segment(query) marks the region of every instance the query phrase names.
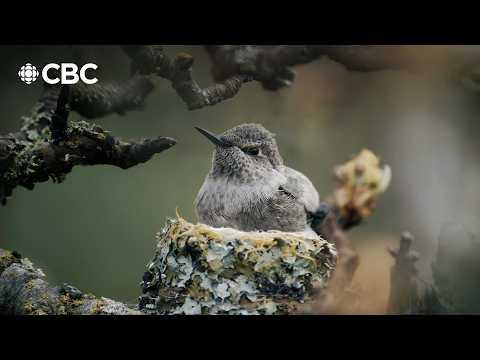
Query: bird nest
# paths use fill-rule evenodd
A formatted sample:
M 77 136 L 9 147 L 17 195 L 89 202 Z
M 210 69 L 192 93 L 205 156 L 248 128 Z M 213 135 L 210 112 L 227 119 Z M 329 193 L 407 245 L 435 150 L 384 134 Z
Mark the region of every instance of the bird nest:
M 319 237 L 305 237 L 300 233 L 289 233 L 276 231 L 260 232 L 244 232 L 228 228 L 215 228 L 202 224 L 192 224 L 181 218 L 168 220 L 163 230 L 157 235 L 158 243 L 154 258 L 148 265 L 142 281 L 143 292 L 139 304 L 141 310 L 147 313 L 156 314 L 283 314 L 291 312 L 296 305 L 309 299 L 315 290 L 323 288 L 332 274 L 336 263 L 336 252 L 333 245 Z

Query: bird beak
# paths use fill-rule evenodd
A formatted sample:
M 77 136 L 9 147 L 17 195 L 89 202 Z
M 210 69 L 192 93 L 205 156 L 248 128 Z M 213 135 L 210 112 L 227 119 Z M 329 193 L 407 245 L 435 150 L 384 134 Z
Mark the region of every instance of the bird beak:
M 214 144 L 217 146 L 225 148 L 227 147 L 231 147 L 232 145 L 228 142 L 221 139 L 215 135 L 208 131 L 204 129 L 197 127 L 195 127 L 196 129 Z

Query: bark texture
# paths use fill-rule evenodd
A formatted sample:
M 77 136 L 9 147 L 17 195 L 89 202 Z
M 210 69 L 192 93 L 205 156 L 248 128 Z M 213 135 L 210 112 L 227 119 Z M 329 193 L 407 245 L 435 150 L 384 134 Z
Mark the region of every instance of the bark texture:
M 139 311 L 122 303 L 106 298 L 98 298 L 90 294 L 85 294 L 73 286 L 66 284 L 59 286 L 52 286 L 46 281 L 45 276 L 41 269 L 35 268 L 31 262 L 17 253 L 0 249 L 0 314 L 19 315 L 140 315 Z
M 68 120 L 71 102 L 75 103 L 78 93 L 83 93 L 78 89 L 72 92 L 67 86 L 46 88 L 40 100 L 34 107 L 30 116 L 24 118 L 21 130 L 16 133 L 0 136 L 0 203 L 5 204 L 15 188 L 19 185 L 32 191 L 36 184 L 52 179 L 56 183 L 61 183 L 76 165 L 112 165 L 123 169 L 127 169 L 147 161 L 154 155 L 166 150 L 176 144 L 176 140 L 166 137 L 160 137 L 127 142 L 113 136 L 101 127 L 84 121 L 72 122 Z M 77 109 L 87 109 L 94 108 L 91 103 L 85 102 L 82 107 L 77 102 Z M 79 99 L 89 97 L 84 94 Z

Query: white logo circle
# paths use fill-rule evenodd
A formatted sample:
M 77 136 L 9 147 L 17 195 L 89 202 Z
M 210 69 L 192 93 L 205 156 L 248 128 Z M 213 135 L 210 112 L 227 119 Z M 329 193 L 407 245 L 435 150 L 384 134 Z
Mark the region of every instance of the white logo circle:
M 29 63 L 27 63 L 23 66 L 22 66 L 18 72 L 18 75 L 21 81 L 27 84 L 30 84 L 35 81 L 39 76 L 39 72 L 35 66 Z

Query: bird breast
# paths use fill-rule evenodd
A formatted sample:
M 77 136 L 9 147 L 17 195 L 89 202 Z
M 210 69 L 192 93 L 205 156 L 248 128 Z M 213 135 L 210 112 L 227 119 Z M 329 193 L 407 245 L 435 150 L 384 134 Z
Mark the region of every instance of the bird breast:
M 238 215 L 253 205 L 262 203 L 276 192 L 281 185 L 286 183 L 287 179 L 282 172 L 273 169 L 271 172 L 251 182 L 242 183 L 233 178 L 225 177 L 215 177 L 207 176 L 199 192 L 195 201 L 196 210 L 200 221 L 209 225 L 217 227 L 226 227 L 233 226 Z

